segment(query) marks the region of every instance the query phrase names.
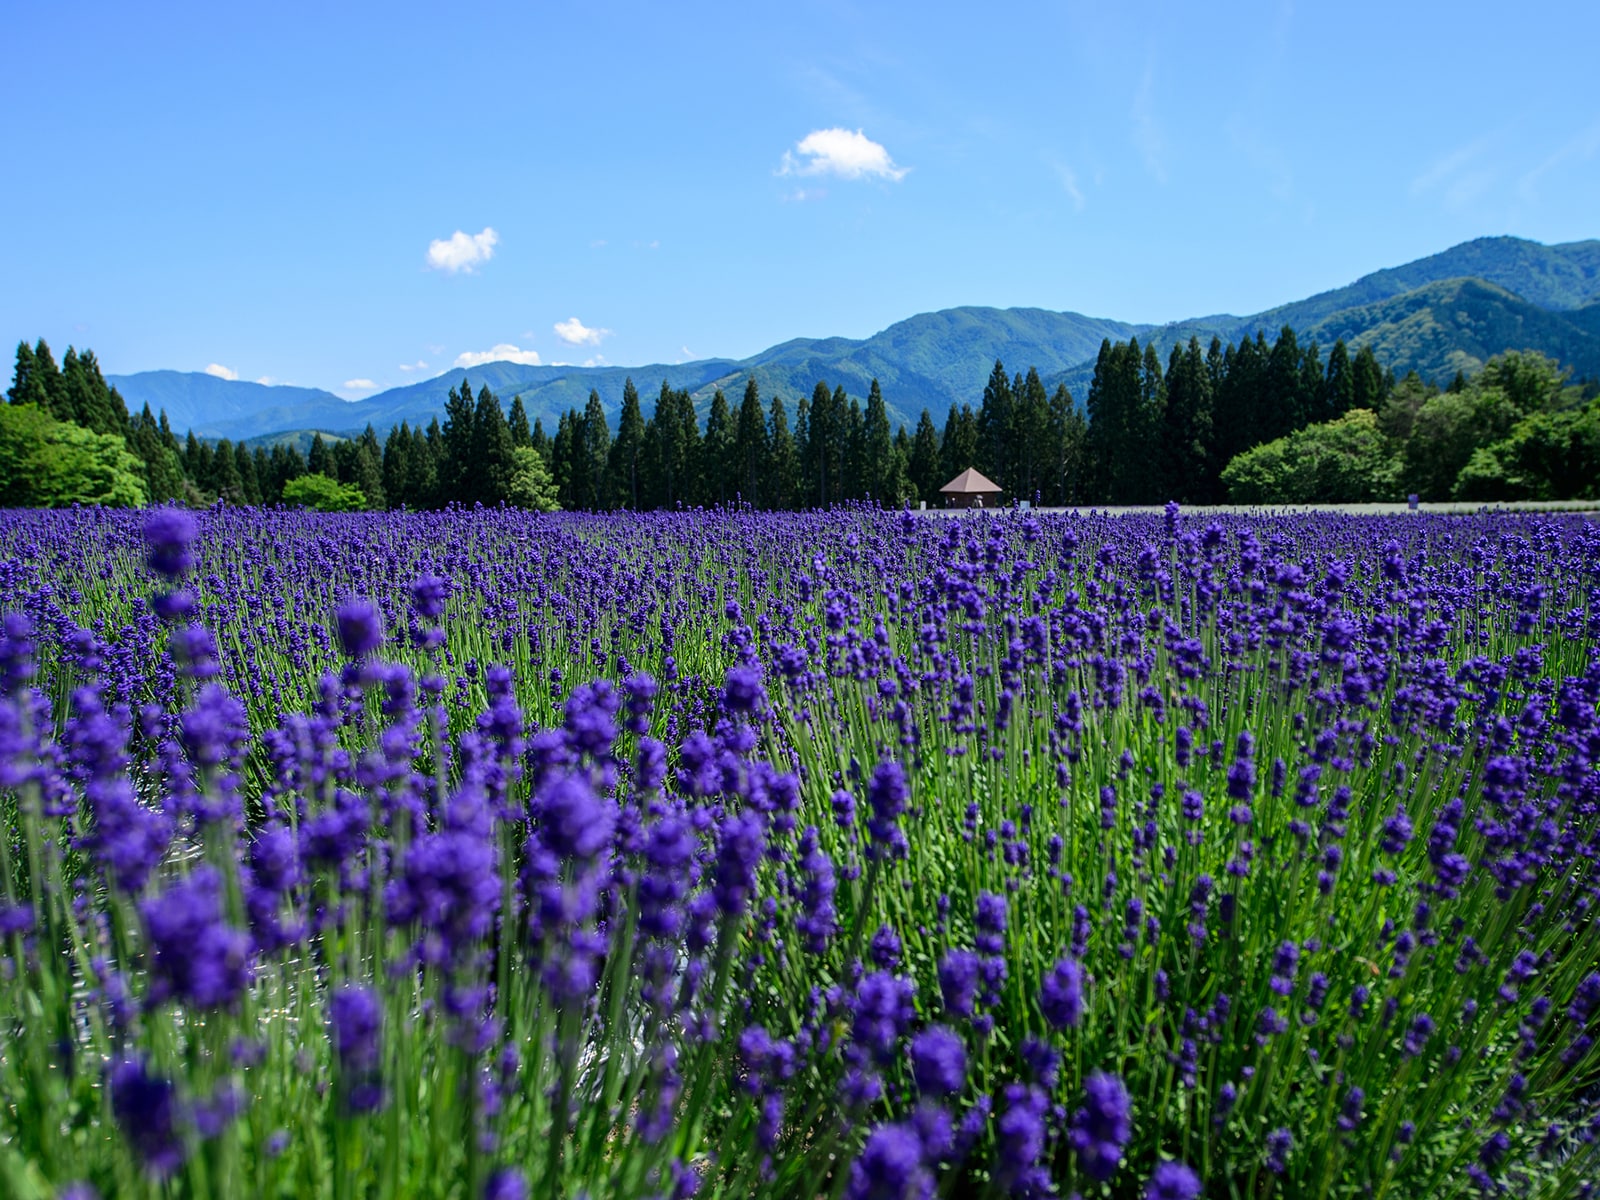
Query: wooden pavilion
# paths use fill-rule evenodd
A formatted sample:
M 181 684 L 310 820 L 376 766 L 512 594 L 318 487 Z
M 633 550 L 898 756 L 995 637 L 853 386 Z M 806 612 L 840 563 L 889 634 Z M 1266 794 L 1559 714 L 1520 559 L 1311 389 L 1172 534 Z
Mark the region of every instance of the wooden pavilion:
M 973 468 L 968 468 L 940 489 L 941 495 L 945 497 L 946 507 L 963 508 L 976 508 L 993 507 L 998 503 L 1002 488 Z

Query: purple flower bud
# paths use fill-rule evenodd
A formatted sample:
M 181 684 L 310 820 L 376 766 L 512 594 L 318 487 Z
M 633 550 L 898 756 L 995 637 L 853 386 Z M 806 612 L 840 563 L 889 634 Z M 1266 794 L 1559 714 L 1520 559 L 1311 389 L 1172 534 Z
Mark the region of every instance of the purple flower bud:
M 192 569 L 195 560 L 190 549 L 198 533 L 196 521 L 187 511 L 174 507 L 162 507 L 150 511 L 146 518 L 144 531 L 148 563 L 152 570 L 169 579 L 175 579 Z
M 382 619 L 379 611 L 371 601 L 361 597 L 353 597 L 341 604 L 335 613 L 339 638 L 345 653 L 352 658 L 360 659 L 376 651 L 383 641 Z
M 913 1039 L 911 1046 L 913 1073 L 918 1087 L 924 1095 L 936 1099 L 960 1092 L 965 1083 L 966 1071 L 966 1057 L 965 1046 L 961 1038 L 946 1026 L 934 1025 L 924 1030 Z
M 1056 1029 L 1076 1028 L 1081 1021 L 1083 1009 L 1083 971 L 1081 965 L 1069 956 L 1059 960 L 1043 980 L 1040 992 L 1040 1008 L 1047 1021 Z
M 1194 1170 L 1184 1163 L 1168 1160 L 1158 1164 L 1146 1186 L 1145 1200 L 1197 1200 L 1202 1191 L 1202 1184 Z

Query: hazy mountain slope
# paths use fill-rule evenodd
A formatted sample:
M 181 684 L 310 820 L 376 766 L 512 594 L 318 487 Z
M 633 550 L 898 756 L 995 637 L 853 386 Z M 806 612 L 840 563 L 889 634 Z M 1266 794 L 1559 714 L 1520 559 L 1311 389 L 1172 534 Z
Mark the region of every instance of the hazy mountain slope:
M 505 362 L 458 370 L 351 403 L 319 390 L 272 387 L 167 371 L 112 377 L 131 407 L 165 408 L 174 427 L 210 437 L 251 438 L 286 430 L 357 431 L 370 422 L 381 434 L 402 420 L 423 424 L 441 412 L 448 390 L 467 376 L 475 392 L 485 384 L 506 401 L 520 393 L 530 414 L 552 431 L 561 411 L 584 407 L 591 388 L 597 390 L 614 425 L 625 377 L 633 377 L 647 416 L 663 381 L 693 392 L 702 415 L 718 387 L 737 405 L 749 375 L 755 375 L 765 400 L 781 394 L 792 409 L 821 380 L 863 399 L 876 377 L 895 421 L 911 425 L 925 406 L 942 423 L 952 402 L 978 402 L 996 357 L 1013 373 L 1036 366 L 1050 387 L 1061 381 L 1083 402 L 1100 342 L 1135 337 L 1154 343 L 1164 362 L 1171 347 L 1195 335 L 1204 344 L 1217 335 L 1230 342 L 1261 329 L 1271 341 L 1285 323 L 1327 348 L 1340 336 L 1353 346 L 1370 341 L 1382 362 L 1401 374 L 1412 369 L 1442 383 L 1505 349 L 1538 349 L 1572 366 L 1579 375 L 1600 373 L 1600 239 L 1548 246 L 1514 237 L 1482 238 L 1321 294 L 1245 317 L 1220 314 L 1154 327 L 1047 310 L 964 307 L 913 316 L 865 339 L 794 339 L 742 360 L 716 359 L 635 367 L 524 366 Z
M 1296 331 L 1304 338 L 1314 338 L 1326 347 L 1342 336 L 1349 344 L 1370 343 L 1378 359 L 1400 375 L 1414 369 L 1425 378 L 1445 383 L 1459 370 L 1472 375 L 1493 355 L 1508 349 L 1540 351 L 1573 367 L 1579 375 L 1600 373 L 1600 337 L 1586 331 L 1563 314 L 1545 311 L 1507 290 L 1479 279 L 1459 279 L 1430 284 L 1383 302 L 1346 309 Z

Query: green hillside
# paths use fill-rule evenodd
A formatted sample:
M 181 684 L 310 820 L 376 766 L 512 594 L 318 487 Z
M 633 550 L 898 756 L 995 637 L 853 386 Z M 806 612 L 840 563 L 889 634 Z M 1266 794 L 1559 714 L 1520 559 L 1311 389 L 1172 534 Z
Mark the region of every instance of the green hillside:
M 715 359 L 631 367 L 528 366 L 504 362 L 458 370 L 351 403 L 326 392 L 225 381 L 207 375 L 160 372 L 110 377 L 133 408 L 166 409 L 174 428 L 214 438 L 250 439 L 285 430 L 359 431 L 368 422 L 381 432 L 403 420 L 423 425 L 442 412 L 445 396 L 465 377 L 507 399 L 520 394 L 530 416 L 553 430 L 561 412 L 583 408 L 592 388 L 615 419 L 625 377 L 633 377 L 648 414 L 662 381 L 689 391 L 702 417 L 718 387 L 735 399 L 752 373 L 765 396 L 782 395 L 792 406 L 821 380 L 863 399 L 875 377 L 882 387 L 892 421 L 911 426 L 925 407 L 941 422 L 952 404 L 977 401 L 997 357 L 1013 372 L 1036 367 L 1050 388 L 1062 381 L 1082 403 L 1101 340 L 1153 342 L 1161 355 L 1193 336 L 1206 345 L 1214 335 L 1230 342 L 1261 331 L 1271 340 L 1285 323 L 1327 348 L 1341 336 L 1352 348 L 1368 342 L 1385 365 L 1402 375 L 1410 369 L 1443 384 L 1459 369 L 1471 374 L 1498 351 L 1536 348 L 1585 375 L 1600 375 L 1600 239 L 1549 246 L 1515 237 L 1481 238 L 1402 266 L 1376 272 L 1343 287 L 1246 317 L 1219 314 L 1163 325 L 1141 325 L 1042 309 L 965 307 L 915 315 L 867 338 L 794 339 L 742 360 Z

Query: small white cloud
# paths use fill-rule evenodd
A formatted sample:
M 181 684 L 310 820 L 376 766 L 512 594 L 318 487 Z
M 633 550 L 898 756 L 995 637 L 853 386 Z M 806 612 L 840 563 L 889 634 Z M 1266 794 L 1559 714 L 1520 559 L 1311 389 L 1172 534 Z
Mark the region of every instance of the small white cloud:
M 828 189 L 824 187 L 814 187 L 812 188 L 797 188 L 791 192 L 786 193 L 783 198 L 786 202 L 803 203 L 825 199 L 828 194 Z
M 590 246 L 592 248 L 601 248 L 607 246 L 607 240 L 602 238 L 603 239 L 596 239 L 591 241 Z
M 256 382 L 261 385 L 268 386 L 272 386 L 275 382 L 272 377 L 265 375 L 257 378 Z
M 583 366 L 587 368 L 610 366 L 608 361 L 604 356 L 596 355 L 584 361 Z
M 697 356 L 686 346 L 681 346 L 680 349 L 684 359 L 687 360 L 692 360 Z
M 1155 79 L 1154 64 L 1148 63 L 1134 98 L 1131 115 L 1134 127 L 1134 141 L 1143 158 L 1147 170 L 1157 183 L 1165 185 L 1168 179 L 1165 167 L 1165 139 L 1156 115 L 1154 96 Z
M 411 364 L 400 364 L 398 368 L 400 371 L 408 373 L 427 369 L 428 365 L 426 361 L 420 359 L 416 362 Z
M 235 381 L 239 379 L 238 372 L 219 363 L 211 363 L 204 368 L 204 373 L 224 380 Z
M 909 170 L 895 164 L 884 146 L 867 138 L 861 130 L 852 132 L 841 127 L 812 131 L 796 145 L 795 152 L 786 151 L 777 175 L 812 175 L 831 174 L 850 179 L 872 176 L 897 181 L 902 180 Z
M 1081 212 L 1085 207 L 1086 201 L 1075 172 L 1071 167 L 1059 161 L 1051 160 L 1051 166 L 1063 190 L 1073 203 L 1075 210 Z
M 457 356 L 454 366 L 464 368 L 474 367 L 493 362 L 509 362 L 524 365 L 541 365 L 540 357 L 536 351 L 521 349 L 513 344 L 503 343 L 481 352 L 463 352 Z
M 345 390 L 356 391 L 372 390 L 377 387 L 376 383 L 370 379 L 362 378 L 347 380 L 342 385 Z
M 555 333 L 563 341 L 570 345 L 598 345 L 602 339 L 612 333 L 609 329 L 585 327 L 576 316 L 565 321 L 557 322 L 553 327 Z
M 486 227 L 481 233 L 471 236 L 458 229 L 449 239 L 436 239 L 430 242 L 427 252 L 427 260 L 429 267 L 454 273 L 463 271 L 471 273 L 477 266 L 491 259 L 499 239 L 497 233 L 490 227 Z

